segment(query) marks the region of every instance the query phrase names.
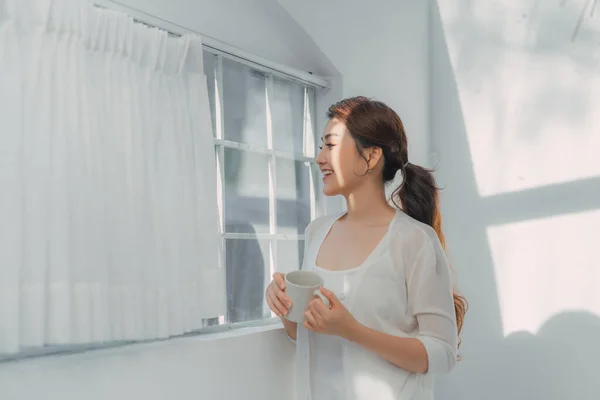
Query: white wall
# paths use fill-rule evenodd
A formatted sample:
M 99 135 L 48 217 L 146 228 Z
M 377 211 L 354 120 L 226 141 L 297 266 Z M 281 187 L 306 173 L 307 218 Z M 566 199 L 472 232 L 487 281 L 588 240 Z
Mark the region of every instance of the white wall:
M 428 25 L 428 2 L 409 0 L 372 0 L 367 3 L 361 0 L 302 0 L 278 0 L 305 29 L 332 62 L 343 78 L 343 97 L 362 95 L 382 100 L 397 111 L 403 120 L 409 139 L 409 156 L 412 162 L 423 165 L 429 165 L 429 129 L 428 106 L 429 100 L 428 77 Z
M 178 400 L 221 400 L 242 399 L 246 400 L 291 399 L 290 389 L 293 384 L 294 346 L 279 329 L 256 333 L 256 329 L 248 329 L 244 332 L 235 332 L 240 336 L 225 338 L 215 335 L 188 338 L 150 344 L 133 345 L 109 350 L 95 351 L 67 356 L 54 356 L 0 365 L 0 399 L 5 400 L 105 400 L 109 399 Z
M 471 307 L 466 320 L 462 351 L 464 359 L 440 387 L 440 397 L 450 400 L 598 399 L 600 391 L 600 381 L 596 378 L 600 356 L 600 267 L 594 253 L 600 233 L 600 114 L 600 72 L 597 65 L 600 58 L 600 10 L 590 19 L 589 1 L 497 0 L 493 1 L 441 0 L 431 10 L 431 111 L 432 149 L 439 155 L 438 181 L 445 188 L 442 199 L 450 254 Z M 571 40 L 582 12 L 584 17 L 579 34 Z

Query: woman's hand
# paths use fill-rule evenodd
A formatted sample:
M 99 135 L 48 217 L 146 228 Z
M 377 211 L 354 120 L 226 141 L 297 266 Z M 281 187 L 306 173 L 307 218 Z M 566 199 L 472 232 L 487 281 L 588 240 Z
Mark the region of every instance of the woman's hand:
M 283 272 L 281 273 L 277 272 L 273 274 L 273 279 L 267 288 L 266 293 L 266 299 L 269 307 L 277 316 L 282 317 L 288 314 L 288 310 L 292 304 L 292 303 L 288 296 L 284 293 L 286 286 Z
M 312 300 L 309 304 L 309 308 L 306 312 L 304 325 L 308 330 L 319 333 L 324 334 L 339 336 L 346 339 L 352 331 L 359 324 L 349 311 L 338 299 L 333 292 L 321 287 L 321 293 L 330 301 L 330 306 L 325 305 L 323 301 L 319 298 Z

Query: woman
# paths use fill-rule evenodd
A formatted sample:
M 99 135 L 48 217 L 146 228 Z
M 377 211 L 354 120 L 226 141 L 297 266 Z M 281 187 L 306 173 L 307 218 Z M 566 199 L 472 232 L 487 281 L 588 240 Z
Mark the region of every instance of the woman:
M 325 286 L 321 291 L 330 301 L 329 307 L 317 298 L 311 302 L 303 324 L 296 324 L 284 318 L 291 303 L 285 292 L 283 274 L 276 273 L 267 290 L 266 297 L 271 310 L 281 317 L 288 336 L 297 343 L 297 399 L 328 400 L 414 400 L 433 399 L 433 376 L 450 372 L 457 360 L 458 336 L 466 309 L 466 300 L 453 292 L 450 268 L 445 254 L 437 189 L 431 172 L 408 161 L 407 138 L 400 117 L 385 104 L 362 97 L 344 99 L 330 107 L 317 162 L 323 174 L 325 196 L 344 195 L 348 212 L 315 219 L 307 228 L 303 269 L 315 271 L 324 278 Z M 402 174 L 403 182 L 392 195 L 394 207 L 386 200 L 384 185 L 393 180 L 397 173 Z

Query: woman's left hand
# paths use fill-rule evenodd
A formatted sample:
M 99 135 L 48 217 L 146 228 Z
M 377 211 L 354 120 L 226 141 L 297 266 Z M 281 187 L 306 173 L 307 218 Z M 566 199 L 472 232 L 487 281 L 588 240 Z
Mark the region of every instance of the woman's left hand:
M 358 323 L 349 311 L 339 300 L 334 293 L 327 289 L 321 287 L 321 293 L 331 302 L 329 307 L 319 298 L 314 299 L 309 303 L 309 307 L 305 314 L 305 320 L 304 325 L 308 330 L 322 334 L 334 335 L 347 338 L 352 330 Z

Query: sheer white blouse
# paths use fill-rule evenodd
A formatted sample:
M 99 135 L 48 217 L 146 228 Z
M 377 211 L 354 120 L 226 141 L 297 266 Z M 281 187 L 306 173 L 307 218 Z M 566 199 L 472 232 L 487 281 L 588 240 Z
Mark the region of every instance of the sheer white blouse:
M 402 369 L 354 343 L 341 340 L 342 347 L 340 364 L 345 397 L 349 400 L 433 400 L 434 376 L 448 372 L 454 367 L 457 357 L 457 330 L 452 292 L 453 288 L 450 270 L 446 256 L 435 231 L 429 226 L 421 223 L 398 211 L 382 240 L 355 273 L 351 290 L 340 299 L 358 321 L 369 328 L 395 336 L 416 338 L 422 342 L 428 354 L 428 373 L 420 374 Z M 296 400 L 322 400 L 318 393 L 312 393 L 311 375 L 311 351 L 310 332 L 298 323 L 297 338 L 297 365 Z M 318 218 L 307 227 L 303 269 L 314 270 L 317 254 L 324 239 L 341 214 Z

